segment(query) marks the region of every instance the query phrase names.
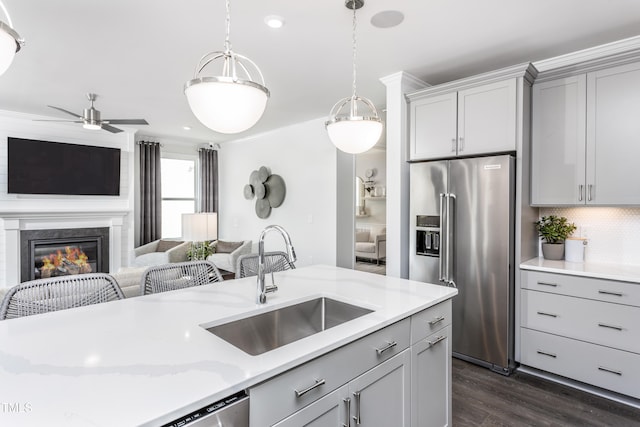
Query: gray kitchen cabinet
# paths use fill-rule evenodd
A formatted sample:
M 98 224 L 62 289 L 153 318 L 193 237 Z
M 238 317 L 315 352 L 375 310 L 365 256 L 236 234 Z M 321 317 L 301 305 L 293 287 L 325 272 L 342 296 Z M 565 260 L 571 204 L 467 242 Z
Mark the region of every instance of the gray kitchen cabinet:
M 409 102 L 409 161 L 416 161 L 517 151 L 518 142 L 519 119 L 524 109 L 522 82 L 525 80 L 530 83 L 534 72 L 528 63 L 521 65 L 428 88 L 406 95 Z
M 350 417 L 350 406 L 349 387 L 346 385 L 326 395 L 278 423 L 273 427 L 334 427 L 343 425 L 348 426 Z
M 533 86 L 532 149 L 532 181 L 531 204 L 535 206 L 556 205 L 640 205 L 640 171 L 636 161 L 640 156 L 640 144 L 635 140 L 640 132 L 640 123 L 637 119 L 637 107 L 640 103 L 640 63 L 632 63 L 553 80 L 545 80 Z
M 636 398 L 640 398 L 640 370 L 636 369 L 640 361 L 640 326 L 637 321 L 640 316 L 640 287 L 633 283 L 535 271 L 521 271 L 522 292 L 520 316 L 521 320 L 521 364 Z

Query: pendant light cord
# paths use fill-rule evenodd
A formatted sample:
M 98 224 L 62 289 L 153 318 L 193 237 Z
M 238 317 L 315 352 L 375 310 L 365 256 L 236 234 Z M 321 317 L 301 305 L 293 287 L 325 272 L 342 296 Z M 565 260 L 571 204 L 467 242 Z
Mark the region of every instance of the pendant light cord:
M 356 97 L 356 41 L 357 43 L 356 36 L 357 23 L 356 16 L 356 0 L 352 0 L 353 19 L 352 26 L 352 45 L 353 43 L 352 51 L 353 71 L 352 94 L 353 99 L 357 98 Z
M 9 14 L 2 0 L 0 0 L 0 7 L 4 13 L 5 17 L 6 16 L 9 27 L 13 29 L 13 25 Z
M 230 0 L 226 0 L 226 10 L 225 31 L 225 51 L 230 51 L 231 49 L 230 36 Z

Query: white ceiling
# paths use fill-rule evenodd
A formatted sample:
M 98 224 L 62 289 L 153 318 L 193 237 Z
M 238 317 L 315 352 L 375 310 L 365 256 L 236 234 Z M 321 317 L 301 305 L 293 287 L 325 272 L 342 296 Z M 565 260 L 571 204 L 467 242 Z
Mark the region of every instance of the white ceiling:
M 96 105 L 104 118 L 146 118 L 151 125 L 139 128 L 146 135 L 219 142 L 325 116 L 336 101 L 351 94 L 351 13 L 341 0 L 231 0 L 231 40 L 234 50 L 251 58 L 260 66 L 271 94 L 264 117 L 253 129 L 237 136 L 219 135 L 199 124 L 190 111 L 183 93 L 183 84 L 193 76 L 194 68 L 203 54 L 224 48 L 224 0 L 187 0 L 175 3 L 164 0 L 4 0 L 15 28 L 27 42 L 9 70 L 0 78 L 0 109 L 67 119 L 64 114 L 45 107 L 52 104 L 80 114 L 87 105 L 85 94 L 92 91 L 99 95 Z M 640 34 L 640 0 L 369 0 L 358 12 L 358 93 L 384 107 L 384 88 L 378 78 L 403 70 L 434 84 L 527 61 L 536 61 Z M 384 29 L 371 26 L 370 17 L 384 10 L 400 10 L 406 17 L 400 26 Z M 273 14 L 284 16 L 286 25 L 276 31 L 264 25 L 264 17 Z M 193 127 L 191 131 L 181 129 L 185 125 Z

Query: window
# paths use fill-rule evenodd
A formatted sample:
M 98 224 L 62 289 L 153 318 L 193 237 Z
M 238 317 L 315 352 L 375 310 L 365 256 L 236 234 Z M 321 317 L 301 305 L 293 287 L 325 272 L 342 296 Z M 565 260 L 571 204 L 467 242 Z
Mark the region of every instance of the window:
M 195 193 L 195 178 L 196 158 L 167 158 L 163 157 L 161 160 L 161 181 L 162 203 L 162 238 L 180 238 L 182 234 L 181 219 L 183 213 L 194 213 L 196 204 Z

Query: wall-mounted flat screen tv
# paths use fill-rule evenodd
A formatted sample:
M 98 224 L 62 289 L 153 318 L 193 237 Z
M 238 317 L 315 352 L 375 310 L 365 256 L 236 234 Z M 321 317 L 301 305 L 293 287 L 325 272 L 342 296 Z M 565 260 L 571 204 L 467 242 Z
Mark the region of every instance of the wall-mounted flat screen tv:
M 8 137 L 8 193 L 20 194 L 93 195 L 103 195 L 116 196 L 120 194 L 120 161 L 121 153 L 120 149 L 16 138 Z

